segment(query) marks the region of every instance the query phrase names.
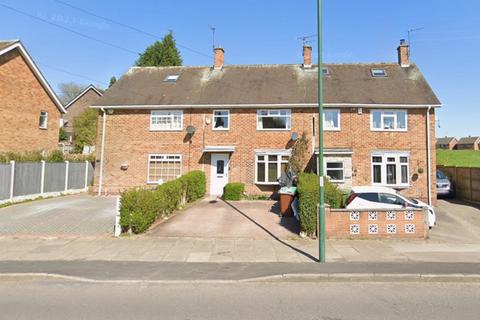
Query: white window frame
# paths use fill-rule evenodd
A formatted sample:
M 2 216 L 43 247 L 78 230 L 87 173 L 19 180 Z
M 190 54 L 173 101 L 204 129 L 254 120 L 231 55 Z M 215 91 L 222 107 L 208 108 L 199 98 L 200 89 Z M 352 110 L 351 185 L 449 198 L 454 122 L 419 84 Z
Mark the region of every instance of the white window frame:
M 288 165 L 288 160 L 285 160 L 281 159 L 285 156 L 286 156 L 290 158 L 290 154 L 280 153 L 257 153 L 259 154 L 255 154 L 255 184 L 262 185 L 278 185 L 278 181 L 272 182 L 267 181 L 268 179 L 268 164 L 271 163 L 276 163 L 277 165 L 277 179 L 281 176 L 282 172 L 281 171 L 281 164 L 283 163 L 287 163 Z M 264 177 L 266 181 L 258 181 L 258 163 L 265 163 L 265 177 Z M 268 156 L 277 156 L 277 160 L 276 162 L 272 161 L 268 161 Z M 259 156 L 264 156 L 265 160 L 261 161 L 257 160 Z
M 325 176 L 328 176 L 328 177 L 330 182 L 335 183 L 341 183 L 345 182 L 345 166 L 344 161 L 338 160 L 330 160 L 326 159 L 325 161 L 325 165 L 324 170 Z M 329 177 L 328 175 L 328 171 L 330 170 L 331 171 L 341 171 L 343 179 L 339 180 L 335 180 Z M 341 163 L 342 167 L 340 168 L 334 168 L 328 169 L 328 163 Z
M 371 131 L 376 131 L 397 132 L 404 132 L 408 131 L 408 111 L 405 109 L 372 109 L 370 112 L 370 127 Z M 397 119 L 398 113 L 399 112 L 405 113 L 405 128 L 398 128 L 398 123 Z M 387 117 L 393 117 L 394 119 L 394 129 L 385 129 L 384 123 L 384 119 Z M 381 128 L 375 128 L 374 125 L 374 116 L 373 116 L 375 112 L 380 112 L 380 120 Z M 385 114 L 388 112 L 393 112 L 394 114 L 393 115 L 389 114 Z
M 386 69 L 382 68 L 373 68 L 372 67 L 371 72 L 372 77 L 379 78 L 383 78 L 388 76 Z
M 182 131 L 183 129 L 183 110 L 151 110 L 150 115 L 150 131 Z M 179 127 L 175 127 L 167 128 L 163 127 L 158 124 L 153 124 L 153 121 L 154 117 L 165 117 L 165 118 L 169 117 L 171 119 L 171 123 L 173 126 L 173 122 L 174 116 L 177 116 L 180 115 L 180 125 Z
M 46 111 L 40 111 L 39 118 L 39 128 L 42 129 L 47 129 L 48 127 L 48 112 Z M 41 120 L 43 116 L 44 117 L 44 121 L 42 126 Z
M 291 129 L 291 110 L 289 109 L 260 109 L 258 110 L 257 111 L 257 116 L 256 120 L 257 124 L 257 130 L 264 131 L 290 131 Z M 283 117 L 287 117 L 286 128 L 263 128 L 263 125 L 259 118 L 270 117 L 276 117 L 274 116 Z M 279 113 L 283 111 L 287 113 L 285 116 L 273 114 L 270 113 L 278 112 Z M 267 112 L 267 115 L 262 115 L 261 113 L 263 112 Z
M 375 152 L 377 153 L 372 153 L 370 158 L 371 164 L 371 177 L 372 185 L 392 187 L 397 187 L 404 188 L 410 186 L 410 154 L 405 152 L 394 153 L 390 152 Z M 387 184 L 387 164 L 395 164 L 396 178 L 397 180 L 395 184 Z M 381 182 L 379 183 L 374 181 L 374 166 L 381 166 Z M 407 167 L 407 183 L 402 183 L 402 167 Z M 383 162 L 373 162 L 373 157 L 381 157 Z M 388 158 L 395 158 L 395 162 L 388 162 Z M 407 162 L 401 162 L 401 158 L 407 157 Z
M 323 118 L 323 125 L 324 131 L 340 131 L 341 129 L 341 114 L 340 109 L 324 109 Z M 325 120 L 326 120 L 325 113 L 327 112 L 335 112 L 337 113 L 337 117 L 338 127 L 329 127 L 327 126 Z
M 183 162 L 182 155 L 180 154 L 150 154 L 148 155 L 147 164 L 147 184 L 154 184 L 158 185 L 159 181 L 150 180 L 150 166 L 152 159 L 152 157 L 164 157 L 164 161 L 167 162 L 167 161 L 172 162 L 179 162 L 180 164 L 180 175 L 177 176 L 177 178 L 183 174 Z M 170 156 L 180 157 L 177 159 L 167 159 L 167 157 L 172 157 Z M 166 182 L 168 181 L 163 181 Z
M 217 131 L 228 131 L 230 128 L 230 123 L 231 119 L 230 114 L 230 110 L 226 109 L 215 109 L 217 110 L 213 110 L 212 117 L 212 130 Z M 227 116 L 228 126 L 223 128 L 215 128 L 215 118 L 218 117 L 224 117 L 226 116 L 221 116 L 215 115 L 215 112 L 227 112 Z

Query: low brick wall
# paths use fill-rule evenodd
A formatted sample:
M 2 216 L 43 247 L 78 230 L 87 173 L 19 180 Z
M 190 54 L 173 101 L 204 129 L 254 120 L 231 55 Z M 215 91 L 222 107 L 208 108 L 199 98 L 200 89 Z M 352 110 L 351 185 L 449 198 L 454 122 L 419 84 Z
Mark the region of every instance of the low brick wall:
M 359 210 L 331 209 L 326 209 L 326 232 L 327 238 L 334 239 L 375 239 L 398 238 L 411 238 L 424 239 L 428 237 L 428 232 L 427 213 L 422 209 L 407 210 L 403 209 L 382 210 L 374 209 Z

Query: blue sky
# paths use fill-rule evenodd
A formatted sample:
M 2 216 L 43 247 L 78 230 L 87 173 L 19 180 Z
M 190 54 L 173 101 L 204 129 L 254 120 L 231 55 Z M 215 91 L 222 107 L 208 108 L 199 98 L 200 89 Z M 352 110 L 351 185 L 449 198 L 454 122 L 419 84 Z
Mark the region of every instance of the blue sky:
M 324 55 L 326 62 L 390 62 L 396 60 L 396 49 L 399 39 L 406 38 L 408 29 L 420 27 L 425 28 L 412 34 L 412 58 L 419 66 L 444 105 L 437 113 L 437 136 L 450 135 L 480 135 L 480 90 L 478 86 L 480 41 L 480 2 L 475 0 L 401 0 L 324 0 Z M 297 36 L 316 34 L 316 0 L 244 0 L 240 1 L 198 0 L 159 1 L 154 0 L 121 1 L 61 0 L 75 6 L 161 36 L 172 29 L 180 47 L 185 65 L 211 65 L 211 24 L 216 26 L 217 43 L 226 49 L 226 64 L 277 63 L 301 63 L 301 43 Z M 141 52 L 156 39 L 86 14 L 53 0 L 0 0 L 0 4 L 4 4 L 40 18 L 127 49 L 123 50 L 92 41 L 9 10 L 0 6 L 1 38 L 6 39 L 20 38 L 23 42 L 53 87 L 58 90 L 58 83 L 73 81 L 83 84 L 93 83 L 104 87 L 112 75 L 121 76 L 137 59 L 135 52 Z M 199 54 L 185 48 L 186 46 L 203 54 Z M 66 70 L 69 74 L 56 69 Z

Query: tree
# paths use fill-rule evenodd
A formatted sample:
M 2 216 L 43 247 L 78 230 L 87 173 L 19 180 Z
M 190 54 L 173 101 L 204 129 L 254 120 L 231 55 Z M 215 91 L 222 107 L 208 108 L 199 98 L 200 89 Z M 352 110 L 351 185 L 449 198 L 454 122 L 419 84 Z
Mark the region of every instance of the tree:
M 146 49 L 140 56 L 136 62 L 136 66 L 146 67 L 153 66 L 178 66 L 182 65 L 182 59 L 179 51 L 176 46 L 176 42 L 171 31 L 160 41 L 157 41 Z
M 68 138 L 68 136 L 64 128 L 62 126 L 59 130 L 59 141 L 66 141 Z
M 72 82 L 68 82 L 70 83 L 63 83 L 59 84 L 60 93 L 59 96 L 60 101 L 65 105 L 69 103 L 72 100 L 85 89 L 85 86 Z
M 305 132 L 303 132 L 301 137 L 296 141 L 292 148 L 291 155 L 289 160 L 288 167 L 295 175 L 297 175 L 302 172 L 303 172 L 308 162 L 311 155 L 309 152 L 309 141 Z
M 117 82 L 117 80 L 115 76 L 113 76 L 110 78 L 109 87 L 109 88 Z
M 87 109 L 79 115 L 73 119 L 73 123 L 75 135 L 75 152 L 82 152 L 84 146 L 91 146 L 95 145 L 97 130 L 97 120 L 98 114 L 97 110 L 93 109 Z

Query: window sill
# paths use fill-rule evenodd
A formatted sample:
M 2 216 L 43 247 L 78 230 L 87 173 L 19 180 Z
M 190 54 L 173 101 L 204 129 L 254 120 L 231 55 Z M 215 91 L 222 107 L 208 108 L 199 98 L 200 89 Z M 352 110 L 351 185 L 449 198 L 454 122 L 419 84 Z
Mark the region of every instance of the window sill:
M 372 132 L 408 132 L 408 129 L 371 129 Z
M 338 132 L 342 130 L 340 128 L 334 129 L 336 128 L 328 128 L 330 129 L 324 128 L 324 131 L 328 132 L 326 131 Z
M 212 131 L 229 131 L 229 128 L 212 128 Z
M 183 127 L 182 129 L 154 129 L 150 128 L 149 131 L 154 132 L 181 132 L 183 131 Z
M 257 181 L 253 184 L 260 185 L 279 185 L 279 183 L 277 182 L 257 182 Z
M 39 127 L 40 130 L 48 130 L 48 127 Z
M 291 129 L 261 129 L 257 128 L 257 131 L 291 131 Z

